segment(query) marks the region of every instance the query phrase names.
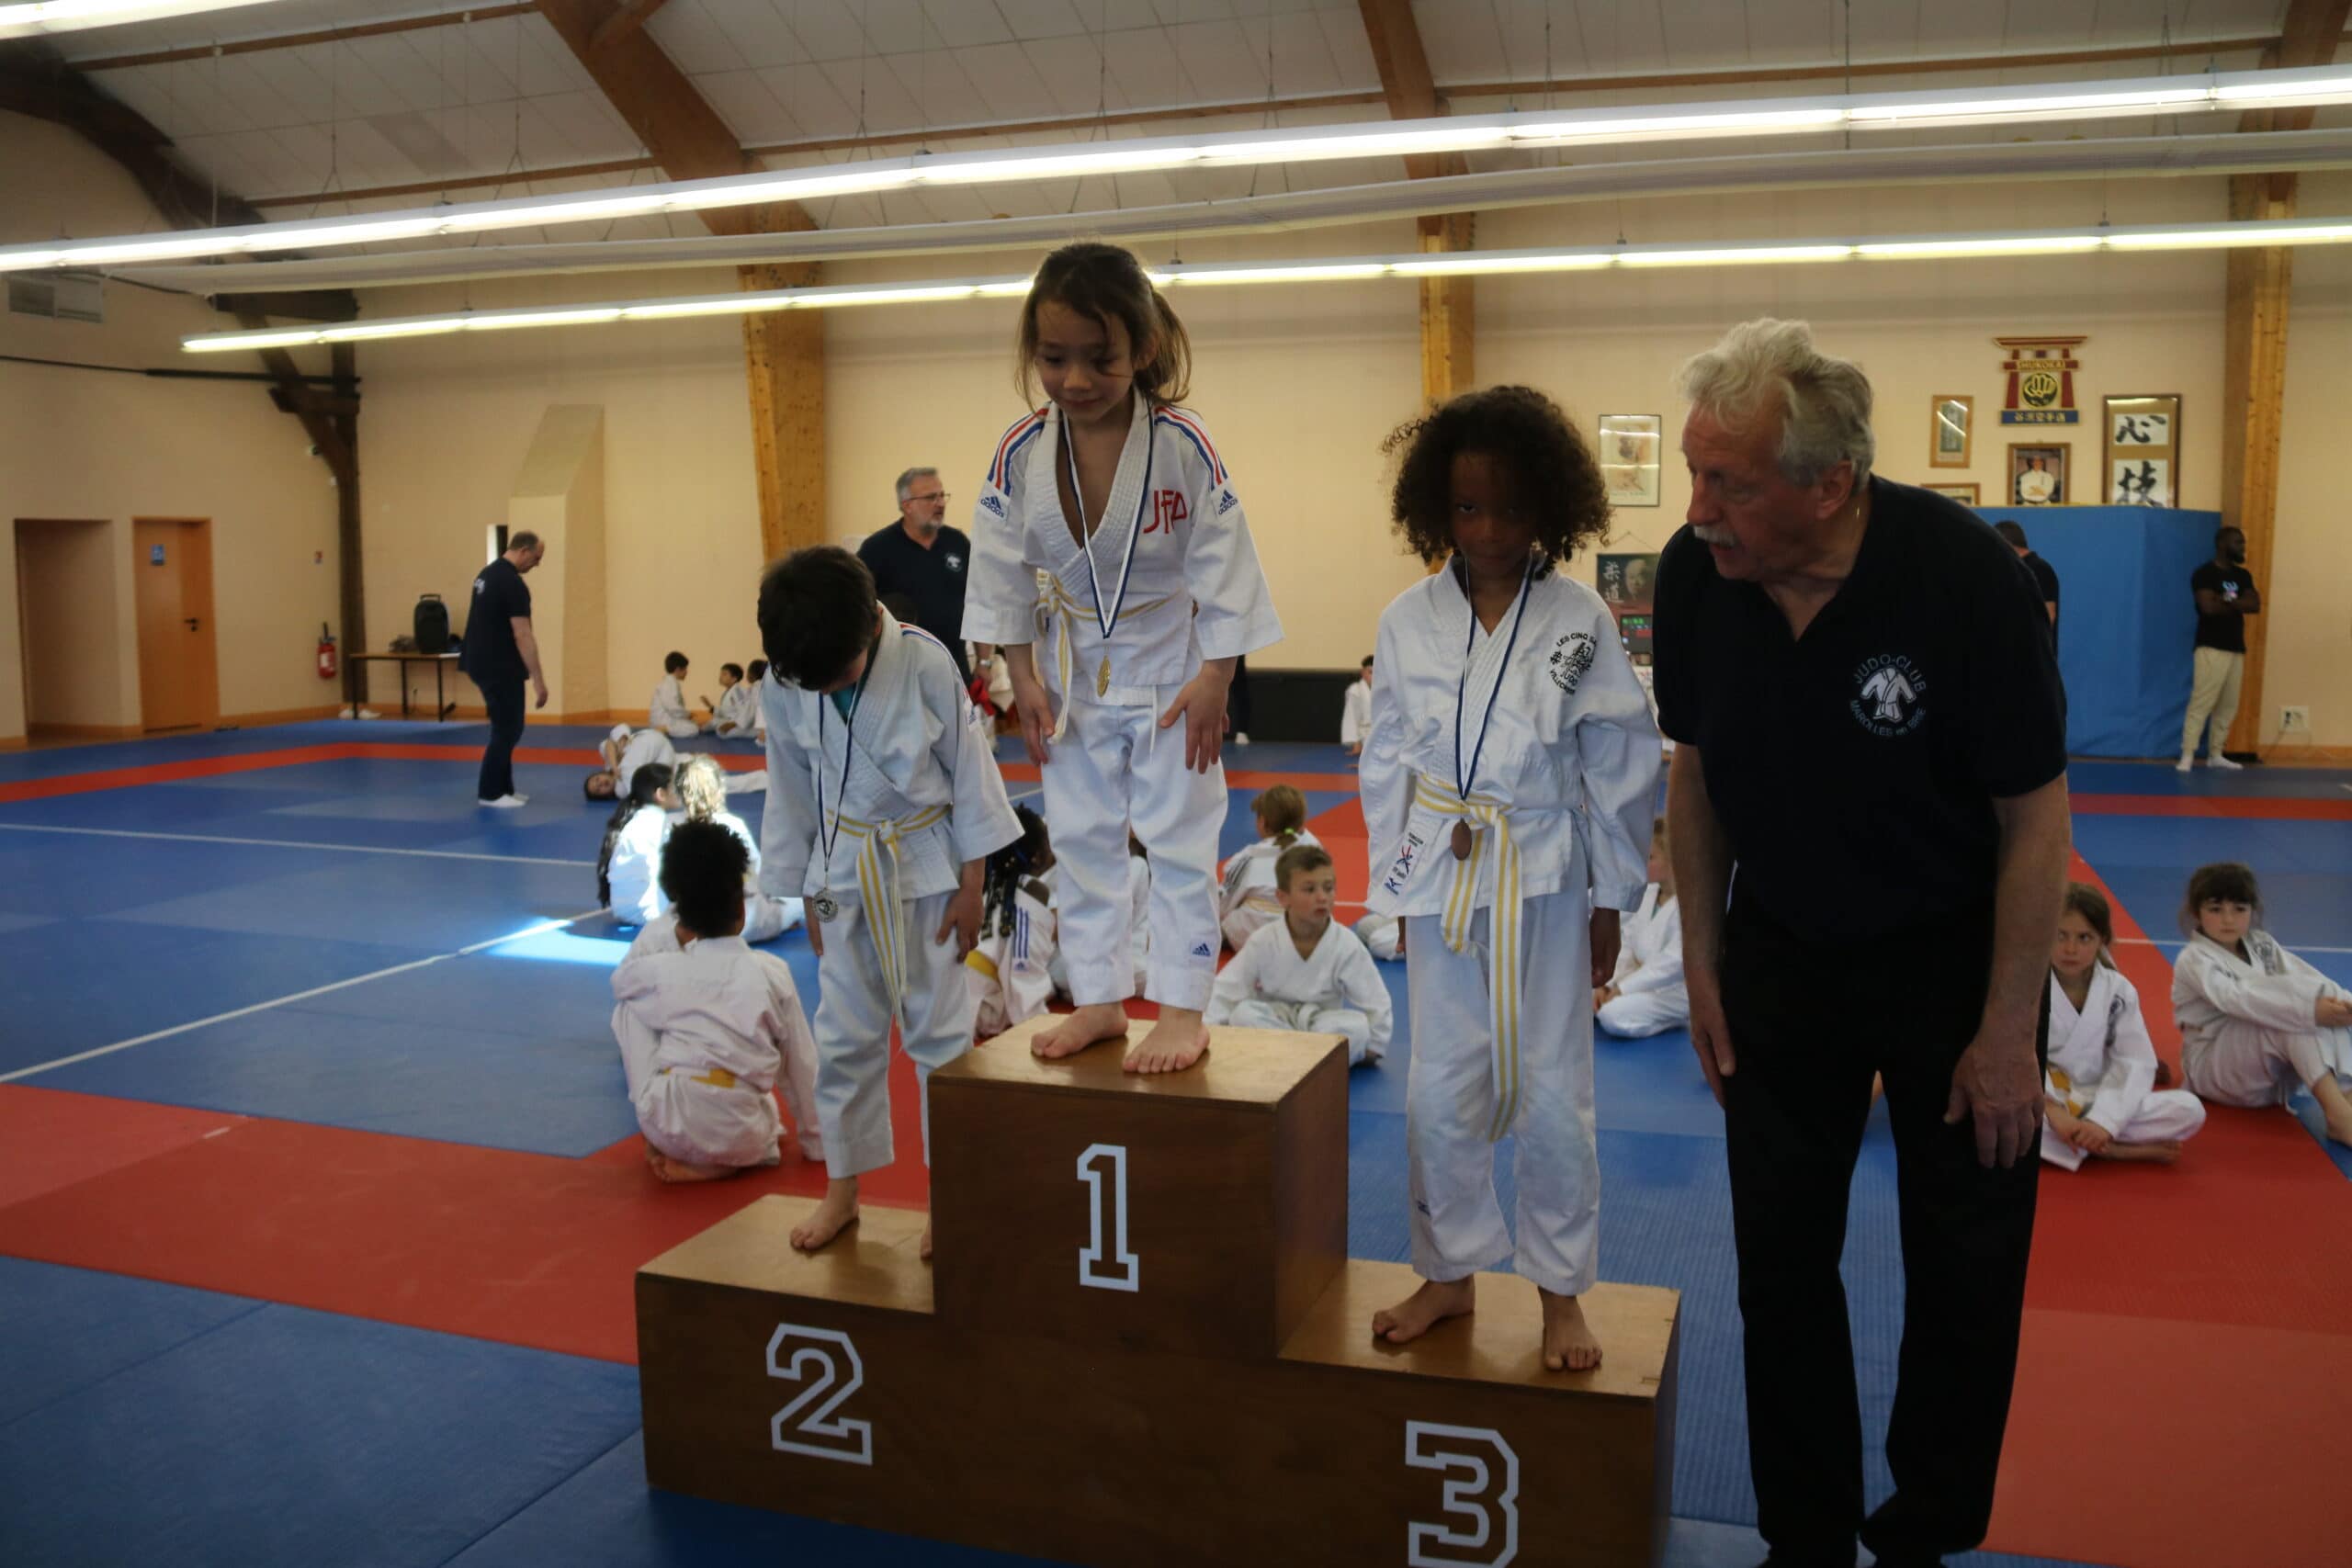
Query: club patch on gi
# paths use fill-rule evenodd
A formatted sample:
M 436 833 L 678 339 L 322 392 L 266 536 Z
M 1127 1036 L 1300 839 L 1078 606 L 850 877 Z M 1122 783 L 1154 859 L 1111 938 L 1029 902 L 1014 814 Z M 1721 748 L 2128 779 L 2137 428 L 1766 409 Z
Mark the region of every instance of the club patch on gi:
M 1566 694 L 1574 694 L 1586 672 L 1590 669 L 1596 655 L 1596 643 L 1592 635 L 1582 630 L 1562 636 L 1549 656 L 1548 668 L 1552 680 Z
M 1929 685 L 1925 675 L 1906 656 L 1889 654 L 1866 659 L 1856 670 L 1857 694 L 1849 705 L 1850 713 L 1865 730 L 1881 738 L 1896 738 L 1915 732 L 1926 719 L 1925 698 Z

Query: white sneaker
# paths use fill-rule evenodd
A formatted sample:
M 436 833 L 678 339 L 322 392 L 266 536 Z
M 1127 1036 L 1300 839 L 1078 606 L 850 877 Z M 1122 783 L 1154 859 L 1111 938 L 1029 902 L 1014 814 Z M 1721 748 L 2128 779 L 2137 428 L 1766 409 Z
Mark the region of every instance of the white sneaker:
M 1232 738 L 1232 743 L 1238 745 L 1246 745 L 1250 742 L 1246 732 L 1236 731 Z
M 2176 771 L 2185 773 L 2191 772 L 2194 765 L 2194 754 L 2189 752 L 2183 752 L 2176 765 Z
M 2236 761 L 2217 751 L 2209 758 L 2209 766 L 2224 771 L 2243 771 L 2245 764 Z
M 527 804 L 526 799 L 521 795 L 510 794 L 495 799 L 478 799 L 478 805 L 485 808 L 504 809 L 514 809 L 522 807 Z

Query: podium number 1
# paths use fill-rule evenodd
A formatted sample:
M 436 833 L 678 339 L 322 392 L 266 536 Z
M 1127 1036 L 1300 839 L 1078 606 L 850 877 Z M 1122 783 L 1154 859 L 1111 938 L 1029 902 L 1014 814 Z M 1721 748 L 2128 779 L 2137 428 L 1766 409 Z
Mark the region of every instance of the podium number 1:
M 1139 1293 L 1139 1259 L 1129 1247 L 1128 1220 L 1127 1149 L 1123 1145 L 1097 1144 L 1089 1146 L 1077 1159 L 1077 1177 L 1090 1190 L 1090 1244 L 1079 1252 L 1079 1278 L 1080 1286 Z M 1114 1266 L 1114 1271 L 1103 1271 L 1106 1255 Z M 1106 1246 L 1106 1206 L 1109 1210 Z M 1106 1167 L 1109 1192 L 1106 1205 Z
M 837 1330 L 780 1324 L 768 1343 L 766 1357 L 768 1376 L 806 1385 L 800 1393 L 771 1419 L 772 1446 L 775 1450 L 868 1466 L 873 1464 L 873 1436 L 869 1421 L 835 1419 L 835 1413 L 863 1384 L 863 1364 L 848 1336 Z M 800 1346 L 783 1358 L 785 1347 L 797 1340 Z
M 1443 1512 L 1453 1524 L 1411 1523 L 1408 1528 L 1408 1568 L 1456 1568 L 1461 1565 L 1498 1568 L 1512 1562 L 1517 1550 L 1519 1467 L 1515 1451 L 1497 1430 L 1408 1421 L 1406 1430 L 1406 1461 L 1409 1467 L 1444 1472 Z

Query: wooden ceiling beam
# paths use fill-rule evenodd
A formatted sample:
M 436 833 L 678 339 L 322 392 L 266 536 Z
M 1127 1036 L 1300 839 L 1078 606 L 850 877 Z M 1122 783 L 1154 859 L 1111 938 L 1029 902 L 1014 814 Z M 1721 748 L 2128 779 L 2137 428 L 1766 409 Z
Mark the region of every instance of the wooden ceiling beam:
M 1430 407 L 1445 402 L 1475 383 L 1475 284 L 1469 276 L 1424 277 L 1419 283 L 1419 320 L 1423 396 Z M 1434 82 L 1410 0 L 1359 0 L 1359 6 L 1392 119 L 1430 119 L 1449 111 Z M 1416 220 L 1419 247 L 1426 252 L 1463 251 L 1475 246 L 1475 218 L 1469 213 L 1425 216 Z M 1468 174 L 1467 158 L 1456 153 L 1407 155 L 1403 161 L 1409 178 L 1423 179 Z
M 626 4 L 598 25 L 592 38 L 592 48 L 602 50 L 639 30 L 666 4 L 666 0 L 627 0 Z

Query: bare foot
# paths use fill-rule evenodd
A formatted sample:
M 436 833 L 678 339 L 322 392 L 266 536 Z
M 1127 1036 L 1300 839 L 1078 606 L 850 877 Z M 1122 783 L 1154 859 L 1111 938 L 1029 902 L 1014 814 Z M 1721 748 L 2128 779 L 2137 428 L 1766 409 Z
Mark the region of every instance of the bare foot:
M 1163 1007 L 1160 1017 L 1144 1039 L 1129 1049 L 1123 1066 L 1129 1073 L 1150 1074 L 1180 1071 L 1195 1065 L 1208 1046 L 1208 1032 L 1198 1011 Z
M 1469 1314 L 1475 1308 L 1475 1279 L 1466 1278 L 1453 1281 L 1425 1280 L 1410 1297 L 1374 1314 L 1372 1325 L 1374 1337 L 1391 1344 L 1405 1344 L 1416 1339 L 1444 1319 Z
M 697 1166 L 675 1159 L 648 1145 L 647 1162 L 653 1174 L 662 1182 L 674 1184 L 698 1182 L 725 1179 L 740 1174 L 741 1168 L 727 1166 Z
M 920 1258 L 926 1262 L 932 1258 L 933 1252 L 933 1239 L 932 1224 L 927 1217 L 926 1224 L 920 1242 Z
M 827 1245 L 858 1218 L 858 1181 L 854 1178 L 829 1179 L 826 1194 L 815 1212 L 790 1232 L 790 1243 L 796 1249 L 813 1252 Z
M 1581 1371 L 1600 1367 L 1603 1350 L 1587 1325 L 1578 1297 L 1556 1294 L 1538 1288 L 1544 1320 L 1544 1359 L 1546 1370 Z
M 1072 1055 L 1100 1042 L 1125 1038 L 1129 1022 L 1123 1008 L 1114 1002 L 1080 1007 L 1032 1040 L 1032 1054 L 1041 1059 L 1057 1059 Z
M 2170 1165 L 2178 1159 L 2183 1150 L 2182 1144 L 2173 1141 L 2128 1144 L 2112 1139 L 2098 1157 L 2119 1161 L 2155 1163 Z
M 2352 1117 L 2330 1118 L 2325 1122 L 2326 1134 L 2331 1140 L 2352 1147 Z

